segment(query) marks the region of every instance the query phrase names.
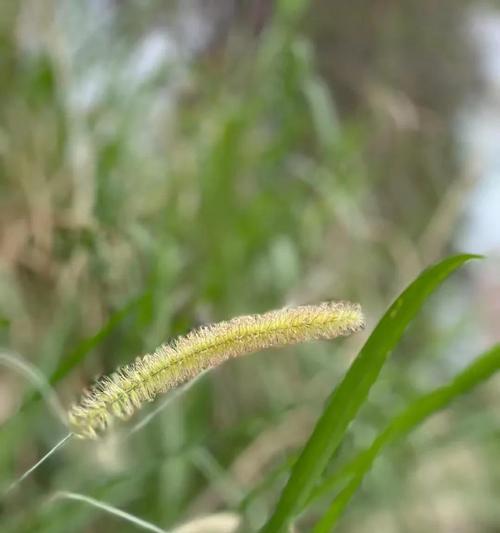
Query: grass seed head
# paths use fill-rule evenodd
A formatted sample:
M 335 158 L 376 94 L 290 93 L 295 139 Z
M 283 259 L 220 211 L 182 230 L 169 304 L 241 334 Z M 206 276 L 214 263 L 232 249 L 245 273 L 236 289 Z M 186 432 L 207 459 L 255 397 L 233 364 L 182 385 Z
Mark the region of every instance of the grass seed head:
M 75 435 L 85 438 L 94 438 L 108 427 L 114 417 L 127 419 L 146 402 L 153 401 L 158 395 L 194 378 L 202 372 L 215 367 L 228 359 L 268 348 L 285 346 L 318 339 L 330 339 L 351 334 L 363 328 L 365 323 L 360 305 L 347 302 L 326 302 L 318 305 L 307 305 L 280 309 L 261 314 L 247 315 L 196 329 L 168 344 L 161 345 L 154 353 L 145 355 L 134 362 L 118 369 L 111 375 L 100 378 L 69 411 L 68 418 L 71 429 Z

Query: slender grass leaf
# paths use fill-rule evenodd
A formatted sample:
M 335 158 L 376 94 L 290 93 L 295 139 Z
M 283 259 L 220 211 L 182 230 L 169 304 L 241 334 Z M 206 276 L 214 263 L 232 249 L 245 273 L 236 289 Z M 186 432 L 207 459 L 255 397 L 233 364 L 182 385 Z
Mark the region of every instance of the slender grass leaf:
M 393 303 L 377 325 L 341 382 L 333 391 L 311 435 L 293 468 L 289 480 L 282 493 L 274 512 L 260 532 L 265 533 L 277 533 L 283 530 L 300 511 L 329 461 L 341 442 L 348 427 L 365 401 L 386 360 L 398 342 L 406 328 L 430 295 L 447 277 L 465 262 L 481 256 L 467 254 L 463 254 L 448 258 L 422 272 Z
M 148 295 L 146 292 L 139 297 L 132 300 L 119 310 L 113 313 L 101 329 L 91 336 L 78 343 L 75 347 L 65 358 L 61 360 L 59 364 L 50 377 L 50 383 L 53 385 L 63 378 L 85 358 L 87 354 L 102 342 L 129 314 L 141 305 L 141 304 Z
M 50 385 L 54 385 L 62 379 L 74 368 L 85 359 L 86 356 L 95 348 L 134 310 L 140 305 L 149 293 L 147 292 L 132 300 L 120 309 L 113 313 L 102 327 L 93 335 L 80 341 L 61 361 L 48 379 Z M 29 395 L 20 409 L 21 413 L 41 399 L 41 395 L 38 390 Z
M 342 513 L 376 459 L 387 445 L 405 435 L 414 429 L 428 417 L 444 408 L 459 396 L 465 394 L 500 370 L 500 345 L 499 343 L 479 357 L 448 384 L 422 395 L 413 402 L 402 412 L 391 420 L 382 432 L 376 437 L 371 446 L 360 453 L 350 462 L 340 470 L 345 474 L 351 473 L 355 475 L 334 500 L 328 510 L 314 528 L 313 533 L 328 533 L 332 531 Z M 332 478 L 326 480 L 315 492 L 311 501 L 318 498 L 331 489 L 343 477 L 339 472 Z

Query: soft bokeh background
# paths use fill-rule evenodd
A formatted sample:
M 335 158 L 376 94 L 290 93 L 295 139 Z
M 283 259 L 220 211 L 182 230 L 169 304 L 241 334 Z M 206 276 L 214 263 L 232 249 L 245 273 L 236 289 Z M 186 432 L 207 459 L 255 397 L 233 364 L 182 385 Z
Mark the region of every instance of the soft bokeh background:
M 371 328 L 391 300 L 423 267 L 457 249 L 488 254 L 488 260 L 467 267 L 440 290 L 411 329 L 387 366 L 341 452 L 343 458 L 370 441 L 386 420 L 416 395 L 442 383 L 500 335 L 500 10 L 496 3 L 449 0 L 349 2 L 290 0 L 147 1 L 117 0 L 3 0 L 0 5 L 0 350 L 0 482 L 8 484 L 63 436 L 66 429 L 45 401 L 20 408 L 32 396 L 36 381 L 22 365 L 33 364 L 47 377 L 57 372 L 56 392 L 66 407 L 94 377 L 199 324 L 289 304 L 315 302 L 326 299 L 351 299 L 363 303 Z M 199 516 L 226 510 L 238 514 L 250 532 L 264 522 L 285 479 L 279 467 L 304 443 L 324 400 L 363 342 L 366 333 L 340 342 L 311 344 L 234 361 L 205 376 L 143 428 L 125 441 L 119 433 L 97 443 L 70 442 L 0 505 L 1 532 L 135 531 L 134 527 L 84 504 L 50 498 L 60 489 L 92 495 L 166 528 Z M 341 532 L 500 532 L 499 380 L 495 379 L 459 401 L 382 456 L 342 521 Z M 298 531 L 307 531 L 321 505 L 298 522 Z

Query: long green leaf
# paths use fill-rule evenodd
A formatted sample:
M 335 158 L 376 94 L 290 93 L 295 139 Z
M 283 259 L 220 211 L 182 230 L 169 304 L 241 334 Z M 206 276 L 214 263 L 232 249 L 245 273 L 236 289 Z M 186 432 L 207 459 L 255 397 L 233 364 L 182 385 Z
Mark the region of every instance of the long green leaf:
M 354 476 L 334 500 L 325 514 L 315 527 L 312 533 L 328 533 L 332 531 L 342 513 L 376 459 L 387 445 L 413 430 L 427 418 L 445 407 L 456 398 L 468 392 L 476 386 L 490 377 L 500 369 L 500 344 L 498 344 L 479 357 L 448 384 L 421 396 L 413 402 L 401 413 L 392 419 L 383 431 L 376 437 L 371 446 L 363 451 L 342 470 L 352 472 Z M 326 480 L 314 495 L 318 497 L 331 488 L 332 484 L 330 480 Z
M 93 335 L 82 340 L 60 361 L 58 365 L 49 377 L 49 384 L 55 385 L 83 360 L 95 348 L 133 311 L 141 304 L 148 295 L 148 291 L 130 301 L 120 309 L 112 313 L 104 325 Z M 39 401 L 41 398 L 39 391 L 34 391 L 29 395 L 20 408 L 20 412 L 24 412 Z
M 398 342 L 406 328 L 429 296 L 446 278 L 466 261 L 480 256 L 465 254 L 448 258 L 426 270 L 395 300 L 376 327 L 341 382 L 333 391 L 311 435 L 293 468 L 287 484 L 284 489 L 273 514 L 262 529 L 260 533 L 277 533 L 283 530 L 300 511 L 336 449 L 337 449 L 348 427 L 365 401 L 386 360 Z
M 72 351 L 68 353 L 66 357 L 62 359 L 57 367 L 51 375 L 49 380 L 52 385 L 58 382 L 63 378 L 74 368 L 95 348 L 133 311 L 142 303 L 149 293 L 145 292 L 140 296 L 133 299 L 120 309 L 116 311 L 111 315 L 103 326 L 93 335 L 79 342 Z

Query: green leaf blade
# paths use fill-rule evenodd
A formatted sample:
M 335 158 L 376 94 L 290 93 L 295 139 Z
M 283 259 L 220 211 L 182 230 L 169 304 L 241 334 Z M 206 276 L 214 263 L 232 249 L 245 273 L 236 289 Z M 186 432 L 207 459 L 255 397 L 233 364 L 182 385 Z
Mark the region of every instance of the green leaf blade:
M 287 484 L 284 489 L 273 514 L 261 530 L 261 533 L 277 533 L 283 530 L 301 510 L 318 479 L 342 440 L 350 424 L 365 401 L 385 362 L 396 345 L 410 322 L 418 312 L 430 294 L 452 273 L 467 261 L 481 256 L 469 254 L 463 254 L 448 258 L 425 270 L 391 305 L 369 337 L 361 351 L 340 383 L 333 391 L 311 435 L 293 468 Z
M 322 518 L 314 528 L 313 533 L 328 533 L 332 531 L 341 515 L 375 461 L 386 446 L 407 434 L 418 426 L 427 418 L 446 407 L 456 398 L 468 392 L 500 370 L 500 343 L 481 355 L 453 379 L 450 383 L 431 392 L 420 396 L 398 415 L 393 418 L 385 428 L 374 440 L 371 446 L 361 452 L 340 470 L 354 473 L 353 477 L 345 487 L 334 500 Z M 338 472 L 333 479 L 327 479 L 317 490 L 311 501 L 316 500 L 334 485 L 339 476 Z

